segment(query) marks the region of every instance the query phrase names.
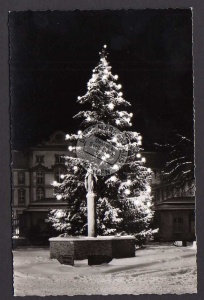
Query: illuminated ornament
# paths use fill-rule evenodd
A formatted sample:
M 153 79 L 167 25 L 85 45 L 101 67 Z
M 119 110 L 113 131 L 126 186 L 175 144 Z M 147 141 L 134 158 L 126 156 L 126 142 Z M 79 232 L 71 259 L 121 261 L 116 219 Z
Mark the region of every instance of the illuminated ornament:
M 53 186 L 57 186 L 58 185 L 57 181 L 54 181 L 53 184 Z
M 140 139 L 138 142 L 138 145 L 142 145 L 142 143 Z
M 116 176 L 111 176 L 110 180 L 114 182 L 116 182 L 117 178 Z
M 122 91 L 121 93 L 120 91 L 118 95 L 121 97 L 123 95 Z
M 133 117 L 133 113 L 130 113 L 129 116 L 132 117 Z
M 62 196 L 60 195 L 58 195 L 56 196 L 57 200 L 61 200 L 62 198 Z
M 142 157 L 141 156 L 141 154 L 139 153 L 135 156 L 138 158 Z
M 63 174 L 59 176 L 61 177 L 59 178 L 64 179 L 65 175 L 64 176 Z
M 66 134 L 65 138 L 67 141 L 70 137 L 70 135 L 68 134 Z
M 81 97 L 79 95 L 77 99 L 80 100 L 81 100 Z
M 107 48 L 107 45 L 105 45 L 102 47 Z
M 117 87 L 119 88 L 117 89 L 121 89 L 122 87 L 122 85 L 120 83 Z
M 131 194 L 130 193 L 130 190 L 129 189 L 125 189 L 124 193 L 127 195 Z
M 129 123 L 130 126 L 132 126 L 132 123 Z
M 72 151 L 73 149 L 72 145 L 71 147 L 70 145 L 68 148 L 69 151 Z
M 142 141 L 140 140 L 142 140 L 142 136 L 138 136 L 138 140 Z
M 81 135 L 82 133 L 82 131 L 80 129 L 78 132 L 78 135 Z
M 144 157 L 142 157 L 141 161 L 145 163 L 146 162 L 146 158 Z
M 109 109 L 113 110 L 114 108 L 114 104 L 113 103 L 109 103 L 108 106 Z
M 56 215 L 57 218 L 61 218 L 63 215 L 62 211 L 60 210 L 59 210 Z
M 118 79 L 118 75 L 115 75 L 114 78 L 116 81 Z

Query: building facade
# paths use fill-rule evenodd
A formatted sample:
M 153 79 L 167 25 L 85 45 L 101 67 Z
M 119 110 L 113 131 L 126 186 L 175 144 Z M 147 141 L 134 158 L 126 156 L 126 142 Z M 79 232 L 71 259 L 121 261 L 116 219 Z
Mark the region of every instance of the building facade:
M 45 221 L 50 209 L 66 208 L 66 202 L 62 200 L 58 200 L 54 197 L 52 184 L 54 180 L 58 182 L 62 181 L 61 176 L 66 170 L 64 162 L 64 156 L 73 154 L 68 151 L 69 144 L 65 140 L 65 134 L 60 131 L 56 131 L 51 135 L 49 140 L 29 149 L 27 152 L 13 151 L 12 154 L 12 176 L 13 186 L 12 195 L 13 193 L 12 202 L 13 228 L 13 236 L 24 236 L 32 244 L 45 242 L 51 234 L 55 234 L 54 231 L 49 224 Z
M 163 184 L 160 179 L 161 172 L 166 162 L 166 153 L 146 153 L 147 160 L 151 166 L 153 173 L 151 186 L 152 190 L 153 201 L 154 203 L 153 208 L 155 212 L 154 217 L 154 227 L 159 228 L 159 232 L 154 238 L 160 241 L 195 241 L 195 188 L 193 182 L 186 182 L 185 186 L 179 188 L 169 184 L 170 185 Z

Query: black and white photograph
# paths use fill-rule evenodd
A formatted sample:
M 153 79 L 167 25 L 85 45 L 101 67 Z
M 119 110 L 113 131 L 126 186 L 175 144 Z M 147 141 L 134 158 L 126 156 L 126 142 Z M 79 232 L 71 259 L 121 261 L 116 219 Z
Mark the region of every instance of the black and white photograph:
M 195 223 L 195 204 L 194 105 L 193 46 L 192 40 L 193 8 L 164 9 L 90 10 L 57 11 L 10 11 L 8 19 L 9 36 L 10 108 L 11 136 L 12 214 L 13 292 L 13 296 L 53 296 L 98 295 L 197 294 L 197 266 L 196 261 L 197 247 Z

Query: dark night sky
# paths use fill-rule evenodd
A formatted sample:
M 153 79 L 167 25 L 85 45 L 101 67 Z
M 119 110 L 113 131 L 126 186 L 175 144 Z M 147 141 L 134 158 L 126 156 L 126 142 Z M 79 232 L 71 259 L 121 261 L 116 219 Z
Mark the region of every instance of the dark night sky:
M 56 12 L 25 12 L 11 13 L 9 19 L 10 41 L 10 66 L 12 141 L 14 149 L 19 149 L 36 143 L 57 129 L 63 130 L 67 133 L 77 132 L 80 122 L 72 118 L 78 111 L 83 110 L 83 106 L 76 103 L 77 96 L 85 94 L 88 80 L 90 79 L 93 69 L 99 61 L 99 52 L 104 44 L 108 45 L 109 59 L 113 74 L 119 74 L 119 82 L 123 87 L 124 98 L 132 104 L 130 111 L 134 112 L 133 129 L 139 132 L 143 135 L 145 150 L 151 149 L 153 143 L 158 141 L 165 142 L 168 134 L 174 130 L 192 138 L 193 131 L 193 96 L 192 63 L 192 35 L 191 10 L 173 9 L 165 10 L 90 11 Z

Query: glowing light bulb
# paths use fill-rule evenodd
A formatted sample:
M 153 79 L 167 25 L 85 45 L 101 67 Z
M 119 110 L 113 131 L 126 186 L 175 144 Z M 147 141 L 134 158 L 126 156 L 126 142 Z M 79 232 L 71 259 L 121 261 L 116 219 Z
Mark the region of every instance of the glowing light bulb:
M 131 194 L 130 193 L 130 190 L 129 189 L 125 189 L 124 193 L 127 195 Z
M 145 163 L 146 162 L 146 158 L 144 157 L 142 157 L 141 161 Z
M 72 145 L 71 147 L 70 145 L 68 148 L 69 151 L 72 151 L 73 149 Z
M 57 218 L 61 218 L 63 214 L 62 215 L 62 211 L 59 210 L 56 215 Z
M 70 137 L 70 135 L 68 134 L 66 134 L 65 138 L 67 141 Z
M 113 110 L 114 108 L 114 104 L 113 103 L 109 103 L 108 106 L 109 109 Z
M 115 170 L 119 170 L 117 169 L 119 168 L 117 164 L 115 164 L 115 166 L 114 164 L 112 168 Z
M 82 131 L 80 129 L 78 132 L 78 135 L 81 135 L 82 133 Z
M 107 45 L 105 45 L 102 47 L 107 48 Z
M 116 176 L 111 176 L 110 180 L 114 182 L 118 179 L 117 178 Z
M 61 200 L 62 198 L 62 196 L 60 195 L 58 195 L 56 196 L 57 200 Z
M 137 140 L 138 138 L 138 140 L 142 140 L 142 136 L 138 136 Z
M 81 100 L 81 97 L 79 96 L 76 98 L 79 100 Z
M 58 185 L 57 181 L 53 181 L 53 186 L 57 186 Z
M 129 116 L 132 117 L 133 117 L 133 113 L 130 113 Z
M 118 75 L 115 75 L 114 78 L 116 81 L 118 79 Z
M 59 178 L 64 179 L 65 175 L 64 176 L 63 174 L 59 176 L 61 177 Z
M 91 119 L 88 115 L 87 120 L 88 121 L 92 120 Z
M 141 156 L 141 154 L 139 153 L 135 156 L 138 158 L 142 157 Z
M 118 95 L 121 97 L 123 95 L 122 91 L 121 93 L 120 91 Z
M 119 88 L 117 89 L 121 89 L 122 87 L 122 85 L 120 83 L 117 87 Z

